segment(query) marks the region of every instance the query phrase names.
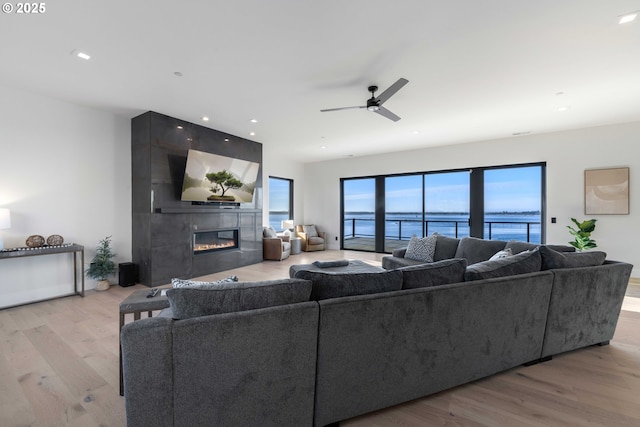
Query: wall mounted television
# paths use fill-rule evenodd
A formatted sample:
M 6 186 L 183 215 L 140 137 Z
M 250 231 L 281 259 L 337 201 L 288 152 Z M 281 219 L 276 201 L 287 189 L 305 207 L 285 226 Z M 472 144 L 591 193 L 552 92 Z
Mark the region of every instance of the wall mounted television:
M 190 149 L 188 153 L 181 196 L 181 201 L 189 201 L 195 204 L 236 204 L 252 202 L 260 165 L 259 163 L 214 154 Z

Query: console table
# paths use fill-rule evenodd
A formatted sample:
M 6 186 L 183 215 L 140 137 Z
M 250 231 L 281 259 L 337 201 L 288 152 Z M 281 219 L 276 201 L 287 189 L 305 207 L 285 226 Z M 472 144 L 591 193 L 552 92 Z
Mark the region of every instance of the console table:
M 84 246 L 73 243 L 55 246 L 46 246 L 35 248 L 13 248 L 0 251 L 0 260 L 7 259 L 24 258 L 22 257 L 49 255 L 71 253 L 73 256 L 73 266 L 74 292 L 69 294 L 59 295 L 39 300 L 29 301 L 22 304 L 25 304 L 43 301 L 66 296 L 79 295 L 84 297 L 85 289 L 84 275 L 82 270 L 84 265 Z M 80 290 L 79 288 L 80 281 Z

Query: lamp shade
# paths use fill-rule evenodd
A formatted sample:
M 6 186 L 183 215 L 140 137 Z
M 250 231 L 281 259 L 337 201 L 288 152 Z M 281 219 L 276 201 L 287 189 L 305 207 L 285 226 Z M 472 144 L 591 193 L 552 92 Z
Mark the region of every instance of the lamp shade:
M 283 220 L 281 223 L 282 228 L 285 229 L 293 229 L 294 227 L 294 221 L 292 220 Z
M 7 229 L 11 227 L 10 212 L 10 210 L 5 208 L 0 208 L 0 229 Z

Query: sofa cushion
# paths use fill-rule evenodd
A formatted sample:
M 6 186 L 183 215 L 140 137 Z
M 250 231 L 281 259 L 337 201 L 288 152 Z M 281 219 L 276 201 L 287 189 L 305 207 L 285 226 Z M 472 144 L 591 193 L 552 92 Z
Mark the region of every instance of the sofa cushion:
M 559 252 L 545 246 L 541 246 L 539 250 L 542 257 L 542 269 L 544 270 L 560 268 L 572 268 L 579 267 L 598 266 L 603 264 L 606 258 L 606 253 L 599 251 L 575 252 Z
M 320 237 L 316 236 L 314 237 L 309 237 L 307 240 L 308 244 L 315 245 L 323 244 L 324 243 L 324 239 Z
M 298 279 L 280 279 L 271 281 L 225 283 L 214 285 L 207 285 L 194 288 L 178 288 L 167 290 L 167 296 L 175 319 L 183 319 L 232 312 L 242 311 L 308 301 L 311 293 L 312 285 L 310 281 Z
M 446 236 L 436 233 L 433 234 L 437 237 L 434 257 L 434 261 L 440 261 L 446 259 L 454 259 L 456 252 L 460 239 Z
M 433 262 L 436 246 L 437 236 L 433 235 L 421 238 L 419 238 L 414 234 L 409 242 L 404 258 L 425 262 Z
M 514 240 L 511 240 L 506 244 L 505 249 L 510 248 L 514 254 L 516 254 L 528 250 L 532 250 L 542 245 L 532 243 Z M 567 245 L 544 245 L 554 250 L 561 252 L 575 252 L 575 248 L 571 246 Z
M 459 243 L 455 254 L 455 258 L 463 258 L 467 259 L 469 265 L 488 260 L 492 256 L 499 251 L 505 248 L 506 241 L 494 240 L 487 240 L 471 237 L 463 237 Z
M 412 266 L 403 267 L 399 269 L 402 273 L 402 289 L 410 289 L 442 285 L 452 283 L 456 283 L 464 281 L 464 276 L 467 263 L 466 259 L 447 259 L 445 260 Z
M 173 288 L 194 287 L 200 287 L 210 285 L 217 285 L 225 283 L 236 282 L 238 281 L 238 276 L 232 275 L 217 281 L 209 282 L 189 280 L 174 278 L 171 281 Z
M 541 254 L 537 248 L 532 251 L 521 252 L 520 254 L 494 260 L 489 260 L 481 262 L 468 266 L 465 273 L 465 280 L 469 281 L 516 275 L 536 272 L 541 270 Z
M 348 296 L 370 294 L 400 290 L 402 287 L 402 272 L 398 270 L 394 270 L 366 273 L 346 273 L 310 270 L 300 270 L 295 273 L 296 277 L 309 280 L 313 283 L 312 287 L 311 296 L 311 300 L 320 300 Z

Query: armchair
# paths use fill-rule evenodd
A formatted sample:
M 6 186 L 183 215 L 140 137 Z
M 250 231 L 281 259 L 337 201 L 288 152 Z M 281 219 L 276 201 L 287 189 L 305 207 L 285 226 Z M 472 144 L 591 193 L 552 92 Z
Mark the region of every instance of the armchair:
M 269 227 L 263 227 L 263 260 L 273 260 L 280 261 L 288 258 L 291 252 L 291 246 L 288 236 L 278 236 L 273 228 Z
M 301 239 L 301 249 L 306 252 L 314 251 L 318 251 L 325 250 L 326 232 L 318 231 L 315 225 L 296 225 L 296 236 Z

